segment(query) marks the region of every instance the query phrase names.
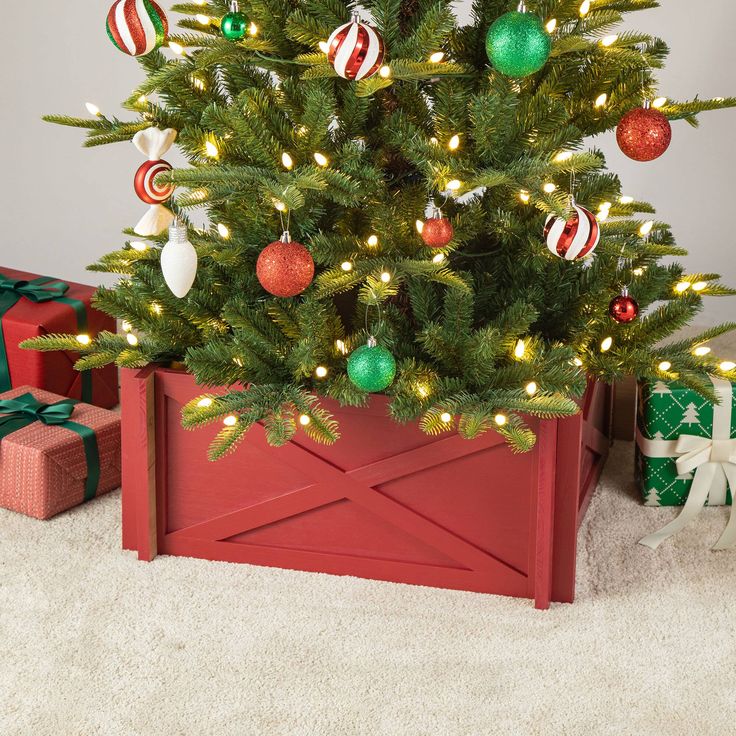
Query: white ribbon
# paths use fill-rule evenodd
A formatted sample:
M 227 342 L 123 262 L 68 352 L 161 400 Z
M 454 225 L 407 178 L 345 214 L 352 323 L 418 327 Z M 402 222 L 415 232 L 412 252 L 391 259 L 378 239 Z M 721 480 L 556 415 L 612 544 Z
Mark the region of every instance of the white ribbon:
M 640 544 L 655 549 L 664 541 L 680 531 L 699 515 L 706 502 L 712 505 L 726 505 L 727 491 L 730 485 L 732 496 L 736 496 L 736 439 L 731 439 L 732 384 L 724 379 L 710 377 L 720 403 L 714 406 L 712 439 L 685 434 L 674 440 L 647 439 L 637 432 L 637 443 L 644 456 L 656 458 L 677 458 L 677 474 L 684 475 L 695 471 L 693 482 L 682 511 L 676 519 L 657 532 L 640 539 Z M 718 551 L 736 546 L 736 504 L 734 502 L 727 527 L 713 549 Z
M 134 146 L 150 161 L 156 161 L 162 158 L 174 143 L 177 137 L 177 131 L 170 129 L 162 130 L 156 127 L 152 127 L 139 131 L 133 138 Z M 175 218 L 174 214 L 167 208 L 161 204 L 153 204 L 134 228 L 134 232 L 141 237 L 157 236 L 166 231 L 173 222 Z

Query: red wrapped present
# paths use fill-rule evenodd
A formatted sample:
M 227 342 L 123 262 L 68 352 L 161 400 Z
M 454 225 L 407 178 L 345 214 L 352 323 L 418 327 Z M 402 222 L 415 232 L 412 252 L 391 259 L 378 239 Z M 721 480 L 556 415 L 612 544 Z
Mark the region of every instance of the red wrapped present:
M 69 333 L 86 334 L 92 337 L 102 331 L 116 332 L 115 320 L 92 307 L 91 301 L 96 289 L 80 284 L 61 281 L 3 267 L 0 271 L 0 393 L 13 387 L 29 385 L 108 408 L 118 404 L 118 385 L 117 368 L 113 365 L 80 373 L 72 368 L 78 356 L 74 353 L 21 350 L 17 345 L 24 340 L 52 333 Z
M 121 435 L 119 414 L 31 387 L 20 387 L 0 395 L 0 506 L 40 519 L 47 519 L 61 512 L 119 487 L 121 475 Z

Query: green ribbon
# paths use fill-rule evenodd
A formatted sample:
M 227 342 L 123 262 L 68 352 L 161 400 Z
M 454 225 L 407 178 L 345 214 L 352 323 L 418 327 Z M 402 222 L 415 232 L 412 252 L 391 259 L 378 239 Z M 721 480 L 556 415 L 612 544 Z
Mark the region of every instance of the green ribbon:
M 83 442 L 87 468 L 87 477 L 85 483 L 84 501 L 88 501 L 96 496 L 100 477 L 100 463 L 98 443 L 94 430 L 88 427 L 69 420 L 78 401 L 67 399 L 51 404 L 41 404 L 30 392 L 12 399 L 0 400 L 0 441 L 14 432 L 37 421 L 47 425 L 56 425 L 72 431 L 79 435 Z
M 84 303 L 77 299 L 68 298 L 65 295 L 69 288 L 69 284 L 47 277 L 40 277 L 30 281 L 9 278 L 0 272 L 0 393 L 10 390 L 12 386 L 6 346 L 2 325 L 2 320 L 4 316 L 21 298 L 25 298 L 34 303 L 41 303 L 51 301 L 61 302 L 70 306 L 75 311 L 78 333 L 84 333 L 87 329 L 87 313 Z M 90 371 L 83 371 L 81 375 L 82 385 L 82 402 L 91 403 L 93 395 L 92 386 L 92 375 Z

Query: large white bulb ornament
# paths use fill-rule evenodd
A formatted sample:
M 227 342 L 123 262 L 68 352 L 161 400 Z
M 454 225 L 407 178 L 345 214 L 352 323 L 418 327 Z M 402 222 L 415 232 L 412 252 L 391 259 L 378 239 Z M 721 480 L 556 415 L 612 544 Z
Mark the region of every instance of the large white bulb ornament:
M 169 241 L 164 247 L 161 254 L 161 267 L 165 281 L 172 293 L 178 298 L 184 298 L 191 289 L 197 273 L 198 257 L 194 246 L 188 241 L 187 226 L 176 222 L 169 228 Z

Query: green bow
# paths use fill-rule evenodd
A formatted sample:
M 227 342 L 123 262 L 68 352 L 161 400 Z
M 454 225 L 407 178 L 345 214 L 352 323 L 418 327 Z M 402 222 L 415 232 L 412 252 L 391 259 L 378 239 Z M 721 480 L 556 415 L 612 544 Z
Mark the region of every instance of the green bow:
M 30 392 L 11 399 L 0 400 L 0 441 L 14 432 L 37 421 L 47 425 L 57 425 L 74 432 L 80 436 L 83 442 L 88 472 L 85 484 L 84 500 L 88 501 L 96 496 L 100 477 L 100 464 L 98 443 L 93 429 L 69 420 L 78 401 L 67 399 L 51 404 L 40 403 Z
M 12 387 L 6 346 L 2 328 L 2 318 L 21 298 L 25 298 L 34 303 L 40 303 L 54 301 L 65 303 L 74 309 L 77 321 L 77 331 L 81 333 L 87 331 L 87 314 L 84 304 L 80 300 L 64 297 L 70 286 L 63 282 L 47 277 L 40 277 L 30 281 L 10 278 L 0 273 L 0 392 L 5 392 Z M 92 402 L 92 377 L 90 371 L 83 371 L 82 376 L 82 400 L 88 403 Z

